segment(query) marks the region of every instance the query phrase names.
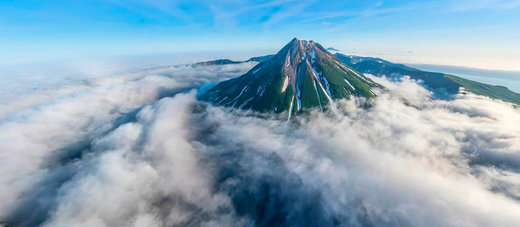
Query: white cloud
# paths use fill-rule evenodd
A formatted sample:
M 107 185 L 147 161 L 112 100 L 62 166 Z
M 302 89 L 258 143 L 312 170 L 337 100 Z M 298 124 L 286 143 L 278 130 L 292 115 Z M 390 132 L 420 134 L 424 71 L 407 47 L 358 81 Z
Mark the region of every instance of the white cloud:
M 341 104 L 346 115 L 339 119 L 322 114 L 308 118 L 298 126 L 254 117 L 240 117 L 218 109 L 210 109 L 207 126 L 217 125 L 214 133 L 201 135 L 201 138 L 210 137 L 208 144 L 217 143 L 208 150 L 217 166 L 240 169 L 222 185 L 232 184 L 228 189 L 248 194 L 262 193 L 259 187 L 268 183 L 272 189 L 274 203 L 281 203 L 280 207 L 269 207 L 269 203 L 264 201 L 248 201 L 254 206 L 257 202 L 286 215 L 284 218 L 299 217 L 291 223 L 298 225 L 298 221 L 315 221 L 319 225 L 334 220 L 358 225 L 377 224 L 396 226 L 515 226 L 520 218 L 520 205 L 514 196 L 519 163 L 506 157 L 518 153 L 520 132 L 514 125 L 520 122 L 520 113 L 510 105 L 472 95 L 462 96 L 453 101 L 424 101 L 420 103 L 403 102 L 403 99 L 417 100 L 427 93 L 416 84 L 407 81 L 390 88 L 390 94 L 381 94 L 372 110 L 353 108 L 354 102 L 345 102 Z M 309 209 L 314 215 L 302 215 L 302 210 Z M 478 163 L 483 158 L 491 163 Z M 319 202 L 312 201 L 317 196 Z
M 194 68 L 188 66 L 160 68 L 127 76 L 94 80 L 87 85 L 74 85 L 64 93 L 56 96 L 48 94 L 42 102 L 39 92 L 35 94 L 29 93 L 25 95 L 27 100 L 35 99 L 39 104 L 26 109 L 15 100 L 6 104 L 14 112 L 9 112 L 9 117 L 0 122 L 0 162 L 2 175 L 0 193 L 0 220 L 15 215 L 11 219 L 19 218 L 34 221 L 24 215 L 16 217 L 17 211 L 30 212 L 35 220 L 45 213 L 48 206 L 52 206 L 57 187 L 74 175 L 78 161 L 81 162 L 83 156 L 88 154 L 93 141 L 119 125 L 134 118 L 135 112 L 144 105 L 152 103 L 160 98 L 175 94 L 182 90 L 189 89 L 217 79 L 236 75 L 250 68 L 253 64 L 241 64 L 243 65 Z M 190 79 L 192 75 L 197 75 L 197 78 Z
M 203 82 L 235 76 L 248 65 L 207 68 L 178 68 L 174 70 L 154 72 L 155 76 L 146 75 L 139 79 L 94 88 L 65 96 L 17 114 L 0 124 L 0 170 L 2 174 L 0 197 L 4 202 L 0 208 L 1 219 L 18 223 L 44 223 L 50 226 L 156 226 L 189 225 L 224 226 L 270 225 L 276 222 L 288 225 L 320 225 L 453 226 L 515 226 L 520 220 L 519 186 L 520 156 L 520 111 L 509 104 L 470 94 L 460 95 L 454 100 L 431 100 L 429 92 L 410 80 L 395 83 L 375 78 L 388 89 L 380 92 L 371 109 L 361 108 L 363 100 L 345 100 L 337 102 L 340 115 L 316 112 L 291 122 L 281 121 L 275 116 L 258 117 L 250 113 L 202 104 L 195 100 L 194 92 L 158 100 L 161 86 L 170 89 L 198 86 Z M 41 212 L 38 208 L 46 208 L 50 213 Z M 82 155 L 71 156 L 74 151 Z
M 190 105 L 194 102 L 193 93 L 188 95 L 177 95 L 174 99 L 166 98 L 151 106 L 147 106 L 140 112 L 136 123 L 127 123 L 96 142 L 93 149 L 100 154 L 81 167 L 83 172 L 64 187 L 61 204 L 46 225 L 53 226 L 67 226 L 80 224 L 86 226 L 167 226 L 193 224 L 210 224 L 217 222 L 224 226 L 241 221 L 233 216 L 229 200 L 223 195 L 211 193 L 211 181 L 207 170 L 197 162 L 196 152 L 187 139 L 189 130 L 186 126 Z M 230 212 L 220 212 L 219 209 L 226 209 Z

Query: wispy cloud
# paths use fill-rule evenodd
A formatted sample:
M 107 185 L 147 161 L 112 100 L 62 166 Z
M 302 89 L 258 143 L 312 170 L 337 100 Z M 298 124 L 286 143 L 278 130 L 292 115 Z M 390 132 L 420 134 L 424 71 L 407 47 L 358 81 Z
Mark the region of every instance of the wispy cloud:
M 281 7 L 283 8 L 279 11 L 271 15 L 267 21 L 262 24 L 263 28 L 267 28 L 286 19 L 294 16 L 300 13 L 306 9 L 311 5 L 317 1 L 314 0 L 307 0 L 303 1 L 300 1 L 296 4 L 287 5 L 286 7 Z
M 239 3 L 234 1 L 234 4 L 221 4 L 209 3 L 209 6 L 213 14 L 213 23 L 218 27 L 224 26 L 225 27 L 235 27 L 241 19 L 240 20 L 239 16 L 244 16 L 244 14 L 250 14 L 258 16 L 269 16 L 271 12 L 270 8 L 278 7 L 289 4 L 293 4 L 298 1 L 292 0 L 275 0 L 277 1 L 257 2 L 243 2 Z M 246 15 L 246 17 L 252 15 Z
M 452 9 L 459 12 L 477 10 L 507 10 L 514 9 L 520 7 L 520 1 L 516 0 L 464 0 L 460 1 L 452 1 Z
M 410 3 L 397 6 L 385 6 L 383 2 L 378 2 L 362 9 L 342 10 L 329 11 L 321 12 L 306 13 L 303 15 L 306 19 L 307 22 L 324 20 L 331 19 L 345 19 L 353 17 L 367 17 L 365 18 L 376 17 L 382 15 L 388 15 L 413 11 L 430 9 L 436 7 L 436 5 L 429 3 Z

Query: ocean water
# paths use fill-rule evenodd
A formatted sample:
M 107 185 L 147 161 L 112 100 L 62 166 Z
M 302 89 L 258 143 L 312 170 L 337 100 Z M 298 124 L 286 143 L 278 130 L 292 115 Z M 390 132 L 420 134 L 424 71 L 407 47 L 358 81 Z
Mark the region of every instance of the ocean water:
M 515 92 L 520 93 L 520 72 L 510 71 L 490 70 L 486 70 L 471 68 L 451 66 L 436 65 L 414 64 L 408 65 L 421 70 L 445 73 L 454 75 L 484 83 L 495 85 L 499 85 L 504 86 Z

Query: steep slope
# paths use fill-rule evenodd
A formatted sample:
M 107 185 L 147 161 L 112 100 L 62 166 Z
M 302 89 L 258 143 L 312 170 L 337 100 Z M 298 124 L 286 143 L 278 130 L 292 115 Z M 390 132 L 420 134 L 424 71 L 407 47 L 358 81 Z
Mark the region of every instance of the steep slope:
M 384 75 L 391 78 L 399 78 L 405 75 L 422 83 L 427 88 L 431 90 L 439 97 L 444 97 L 458 93 L 459 89 L 462 87 L 467 91 L 479 95 L 487 96 L 491 98 L 498 99 L 520 105 L 520 94 L 514 92 L 502 86 L 490 85 L 448 74 L 424 71 L 403 65 L 389 62 L 382 59 L 369 57 L 350 56 L 344 55 L 340 53 L 336 53 L 337 58 L 347 65 L 362 73 L 369 73 L 378 76 L 382 76 Z
M 288 111 L 290 115 L 299 113 L 307 109 L 316 107 L 322 110 L 332 103 L 334 99 L 347 98 L 351 96 L 356 96 L 369 98 L 375 96 L 371 89 L 380 86 L 368 78 L 345 65 L 320 45 L 312 41 L 299 40 L 295 38 L 285 46 L 275 55 L 268 60 L 260 63 L 248 72 L 240 77 L 221 82 L 203 94 L 199 98 L 216 104 L 244 109 L 249 109 L 263 112 L 268 111 L 280 112 Z

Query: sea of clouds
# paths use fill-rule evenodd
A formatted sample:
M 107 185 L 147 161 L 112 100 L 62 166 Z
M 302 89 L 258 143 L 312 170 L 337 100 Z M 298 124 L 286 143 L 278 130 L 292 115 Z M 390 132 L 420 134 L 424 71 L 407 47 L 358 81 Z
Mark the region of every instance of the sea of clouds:
M 518 226 L 520 218 L 520 110 L 507 103 L 461 92 L 454 100 L 434 100 L 428 91 L 409 79 L 391 83 L 383 78 L 372 78 L 385 87 L 367 110 L 364 100 L 337 100 L 337 112 L 315 112 L 287 121 L 274 116 L 213 106 L 196 100 L 196 89 L 204 84 L 237 76 L 252 68 L 253 63 L 242 64 L 193 68 L 189 66 L 161 67 L 84 80 L 16 95 L 1 97 L 0 130 L 0 222 L 18 226 L 267 226 L 279 225 L 294 226 Z

